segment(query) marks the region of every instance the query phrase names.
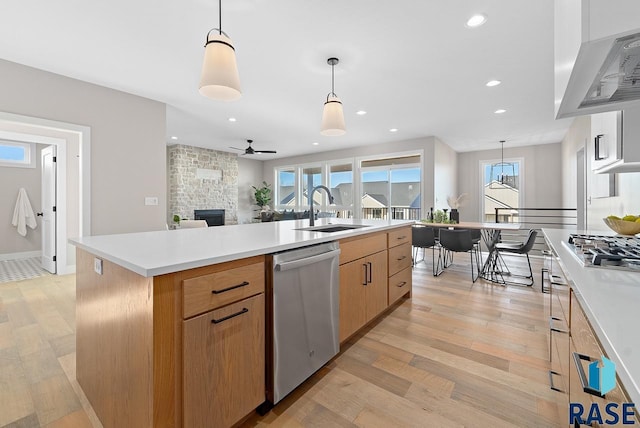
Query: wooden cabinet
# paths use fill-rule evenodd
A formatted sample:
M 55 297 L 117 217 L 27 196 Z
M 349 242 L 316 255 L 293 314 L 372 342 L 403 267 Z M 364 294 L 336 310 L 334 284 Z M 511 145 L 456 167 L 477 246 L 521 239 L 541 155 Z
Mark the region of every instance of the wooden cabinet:
M 265 401 L 265 262 L 261 260 L 256 263 L 245 265 L 224 264 L 215 272 L 184 279 L 182 283 L 183 299 L 183 316 L 182 347 L 183 427 L 227 427 L 235 424 Z M 191 316 L 209 310 L 198 316 Z
M 388 289 L 388 305 L 392 304 L 404 296 L 410 297 L 412 286 L 412 269 L 411 264 L 412 256 L 411 239 L 412 233 L 411 226 L 400 228 L 388 233 L 388 238 L 387 242 L 388 248 L 388 264 L 389 268 Z
M 615 388 L 603 395 L 588 393 L 585 389 L 583 383 L 586 383 L 589 373 L 588 365 L 592 362 L 598 360 L 603 356 L 607 356 L 597 339 L 586 316 L 579 303 L 575 293 L 571 289 L 570 296 L 570 340 L 569 402 L 583 404 L 586 417 L 589 413 L 589 409 L 592 403 L 597 403 L 602 413 L 603 420 L 611 417 L 603 411 L 608 403 L 618 403 L 618 416 L 623 403 L 631 402 L 617 376 Z M 637 412 L 633 420 L 637 425 L 638 419 Z M 614 426 L 623 425 L 622 421 Z M 595 426 L 600 426 L 594 421 Z
M 264 293 L 257 295 L 184 321 L 183 330 L 183 427 L 228 427 L 239 421 L 265 401 L 265 341 L 265 304 Z
M 387 307 L 387 249 L 352 261 L 340 266 L 340 342 L 344 341 L 380 313 Z
M 378 233 L 361 237 L 348 238 L 340 241 L 340 308 L 339 313 L 340 325 L 339 330 L 340 342 L 343 342 L 365 325 L 387 307 L 387 233 Z

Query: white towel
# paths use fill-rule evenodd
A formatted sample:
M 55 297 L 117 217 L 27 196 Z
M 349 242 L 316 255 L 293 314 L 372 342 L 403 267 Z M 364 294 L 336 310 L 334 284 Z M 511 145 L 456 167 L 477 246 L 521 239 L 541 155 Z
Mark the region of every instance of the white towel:
M 36 219 L 27 194 L 25 188 L 20 188 L 19 191 L 13 216 L 12 225 L 17 228 L 17 232 L 22 236 L 26 236 L 27 232 L 27 226 L 34 230 L 37 226 Z

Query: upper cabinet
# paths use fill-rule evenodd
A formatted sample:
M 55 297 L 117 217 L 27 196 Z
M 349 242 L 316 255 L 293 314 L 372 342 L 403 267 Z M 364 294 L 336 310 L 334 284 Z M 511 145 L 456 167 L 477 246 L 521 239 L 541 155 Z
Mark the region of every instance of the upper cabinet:
M 640 83 L 635 83 L 640 77 L 640 22 L 637 18 L 640 14 L 640 0 L 563 0 L 554 2 L 554 14 L 555 106 L 556 117 L 561 118 L 623 109 L 640 105 Z
M 640 107 L 626 109 L 622 112 L 617 111 L 595 114 L 591 115 L 591 142 L 592 146 L 590 150 L 592 170 L 597 173 L 612 173 L 635 172 L 640 171 Z

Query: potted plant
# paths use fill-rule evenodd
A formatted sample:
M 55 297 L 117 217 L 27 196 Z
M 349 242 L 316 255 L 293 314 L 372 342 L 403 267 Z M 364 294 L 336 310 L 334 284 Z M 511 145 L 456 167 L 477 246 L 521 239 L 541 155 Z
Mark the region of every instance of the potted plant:
M 262 211 L 269 211 L 269 204 L 271 200 L 272 189 L 271 189 L 269 184 L 264 181 L 263 182 L 261 187 L 251 186 L 254 190 L 254 197 L 257 205 L 261 207 Z

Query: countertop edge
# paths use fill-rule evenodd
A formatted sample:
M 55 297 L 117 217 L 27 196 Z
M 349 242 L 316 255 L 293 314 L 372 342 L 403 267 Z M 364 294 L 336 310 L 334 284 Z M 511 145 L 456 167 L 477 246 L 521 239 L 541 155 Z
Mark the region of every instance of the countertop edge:
M 271 245 L 244 251 L 237 251 L 232 253 L 200 259 L 196 259 L 160 266 L 144 266 L 132 262 L 109 252 L 104 251 L 98 247 L 86 244 L 81 238 L 74 238 L 67 240 L 73 245 L 98 257 L 102 258 L 125 268 L 145 277 L 152 277 L 236 260 L 261 255 L 271 254 L 311 245 L 319 244 L 373 233 L 382 232 L 415 224 L 414 220 L 406 220 L 391 224 L 381 224 L 328 234 L 321 232 L 295 230 L 308 234 L 308 238 L 298 241 Z M 333 220 L 330 224 L 351 224 Z M 161 231 L 157 233 L 176 233 L 173 231 Z M 115 239 L 121 235 L 113 235 Z

